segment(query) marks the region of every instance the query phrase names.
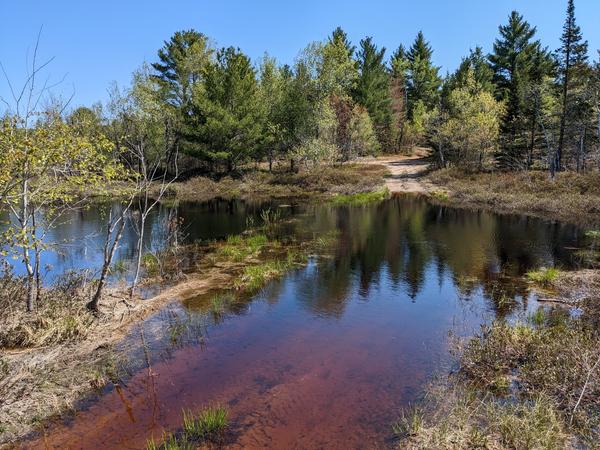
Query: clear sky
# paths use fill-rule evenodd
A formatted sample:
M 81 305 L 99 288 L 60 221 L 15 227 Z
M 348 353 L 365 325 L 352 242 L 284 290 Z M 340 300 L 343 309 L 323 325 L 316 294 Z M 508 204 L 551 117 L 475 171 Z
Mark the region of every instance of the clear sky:
M 401 43 L 409 45 L 421 29 L 434 48 L 434 59 L 444 73 L 455 68 L 470 48 L 480 44 L 488 52 L 497 34 L 498 25 L 505 23 L 511 10 L 516 9 L 538 28 L 538 37 L 553 50 L 558 46 L 567 0 L 337 0 L 333 1 L 321 0 L 280 1 L 272 0 L 110 0 L 95 1 L 73 0 L 1 0 L 3 21 L 0 27 L 0 59 L 14 85 L 20 85 L 24 78 L 27 52 L 31 53 L 39 28 L 43 26 L 39 55 L 41 59 L 55 57 L 46 73 L 55 81 L 67 77 L 55 91 L 68 97 L 74 91 L 73 105 L 88 104 L 107 98 L 107 89 L 112 80 L 127 85 L 133 70 L 145 61 L 154 62 L 157 49 L 177 30 L 194 28 L 212 38 L 218 46 L 238 46 L 256 61 L 266 51 L 283 63 L 291 63 L 299 50 L 311 41 L 323 39 L 338 25 L 345 29 L 355 44 L 366 35 L 372 36 L 377 44 L 393 50 Z M 600 46 L 600 0 L 576 0 L 577 20 L 590 44 L 590 53 L 595 59 Z M 9 91 L 3 78 L 0 83 L 0 95 L 6 97 Z

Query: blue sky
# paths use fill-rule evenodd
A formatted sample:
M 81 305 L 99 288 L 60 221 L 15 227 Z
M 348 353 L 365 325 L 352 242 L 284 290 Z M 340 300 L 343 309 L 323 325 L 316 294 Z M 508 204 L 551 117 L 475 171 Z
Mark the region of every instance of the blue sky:
M 74 91 L 73 105 L 90 104 L 98 100 L 106 100 L 108 86 L 114 79 L 121 84 L 128 83 L 133 70 L 145 61 L 154 62 L 157 49 L 177 30 L 194 28 L 208 35 L 220 46 L 236 45 L 256 60 L 266 51 L 284 63 L 291 63 L 299 50 L 311 41 L 324 39 L 338 24 L 345 29 L 355 44 L 364 36 L 371 35 L 378 44 L 394 50 L 401 42 L 408 46 L 421 29 L 434 48 L 434 61 L 445 70 L 453 70 L 472 46 L 482 45 L 486 51 L 490 50 L 500 24 L 505 23 L 511 10 L 516 9 L 538 28 L 538 37 L 553 50 L 558 46 L 567 0 L 417 0 L 325 1 L 308 0 L 289 2 L 270 0 L 162 0 L 113 0 L 93 1 L 71 0 L 5 0 L 2 9 L 3 23 L 0 29 L 0 59 L 14 85 L 19 85 L 24 79 L 27 51 L 31 52 L 39 28 L 43 26 L 39 55 L 41 59 L 53 56 L 54 60 L 45 73 L 55 81 L 67 77 L 54 91 L 67 97 Z M 576 0 L 577 19 L 590 46 L 590 54 L 596 59 L 596 49 L 600 48 L 600 0 Z M 3 78 L 0 83 L 0 95 L 6 97 L 9 91 Z

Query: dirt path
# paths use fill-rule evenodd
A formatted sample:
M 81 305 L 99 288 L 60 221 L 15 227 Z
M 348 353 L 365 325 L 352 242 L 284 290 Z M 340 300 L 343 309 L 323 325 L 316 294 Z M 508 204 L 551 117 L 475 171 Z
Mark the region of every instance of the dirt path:
M 424 193 L 432 190 L 433 186 L 430 182 L 424 179 L 429 164 L 426 158 L 421 154 L 413 156 L 386 156 L 369 159 L 364 159 L 361 163 L 370 164 L 378 164 L 386 166 L 390 173 L 386 178 L 386 184 L 391 193 Z

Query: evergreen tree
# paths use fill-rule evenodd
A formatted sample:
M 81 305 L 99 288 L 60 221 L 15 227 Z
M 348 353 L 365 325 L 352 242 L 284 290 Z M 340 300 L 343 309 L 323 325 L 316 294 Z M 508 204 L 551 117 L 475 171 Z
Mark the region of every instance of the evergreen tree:
M 518 12 L 513 11 L 509 17 L 508 24 L 499 27 L 500 36 L 494 43 L 493 52 L 489 57 L 494 74 L 494 81 L 497 87 L 496 94 L 497 99 L 506 103 L 506 111 L 502 125 L 502 145 L 503 149 L 499 156 L 500 164 L 506 167 L 522 167 L 525 163 L 525 157 L 527 150 L 527 143 L 525 131 L 527 130 L 527 95 L 532 72 L 535 68 L 534 66 L 536 50 L 540 48 L 540 42 L 532 40 L 536 32 L 536 28 L 531 26 Z
M 423 33 L 420 31 L 408 52 L 406 58 L 410 64 L 407 91 L 408 95 L 409 109 L 409 115 L 413 117 L 414 108 L 418 102 L 422 103 L 426 110 L 430 110 L 436 107 L 439 99 L 439 91 L 442 81 L 438 73 L 439 67 L 434 66 L 431 59 L 433 52 L 430 45 L 425 39 Z
M 358 77 L 357 64 L 353 57 L 355 50 L 348 39 L 346 34 L 339 26 L 333 32 L 324 46 L 322 50 L 322 60 L 320 64 L 318 77 L 321 85 L 321 89 L 328 95 L 334 95 L 342 97 L 346 97 L 350 95 Z
M 164 90 L 165 100 L 174 107 L 185 108 L 190 105 L 192 98 L 192 92 L 194 84 L 202 79 L 203 72 L 212 58 L 213 50 L 209 47 L 207 37 L 195 30 L 177 31 L 169 41 L 165 41 L 164 45 L 158 52 L 159 62 L 151 64 L 156 73 L 154 77 L 160 83 Z
M 282 122 L 284 91 L 285 82 L 282 70 L 278 67 L 275 59 L 265 55 L 260 65 L 259 102 L 260 113 L 264 119 L 264 124 L 263 133 L 260 144 L 262 155 L 266 155 L 269 163 L 269 170 L 272 170 L 273 159 L 284 149 L 285 145 L 284 125 Z
M 529 74 L 529 86 L 526 92 L 526 108 L 529 119 L 529 133 L 530 133 L 526 164 L 527 170 L 532 167 L 534 159 L 534 154 L 538 141 L 541 136 L 538 118 L 540 115 L 542 106 L 537 93 L 544 89 L 544 84 L 547 84 L 549 79 L 553 78 L 555 71 L 555 60 L 549 51 L 537 43 L 533 50 L 531 70 Z
M 404 46 L 400 45 L 397 50 L 393 53 L 390 62 L 390 87 L 391 109 L 391 128 L 392 150 L 396 153 L 404 144 L 404 133 L 408 116 L 407 103 L 407 85 L 408 73 L 410 65 Z
M 388 74 L 384 63 L 385 47 L 379 50 L 373 42 L 371 36 L 360 41 L 360 48 L 357 54 L 359 76 L 353 94 L 354 101 L 366 108 L 373 122 L 377 135 L 382 147 L 387 148 L 389 144 L 389 131 L 391 115 L 391 103 L 388 78 Z
M 255 72 L 249 58 L 238 49 L 230 47 L 218 51 L 216 62 L 208 67 L 205 77 L 205 81 L 201 94 L 194 95 L 194 117 L 201 119 L 189 131 L 199 145 L 200 155 L 206 157 L 215 162 L 225 162 L 229 171 L 234 170 L 238 164 L 245 162 L 257 151 L 263 131 L 263 117 L 259 106 L 258 85 Z
M 559 65 L 559 74 L 562 91 L 562 106 L 560 128 L 558 144 L 556 156 L 551 168 L 552 172 L 561 170 L 567 130 L 570 108 L 574 103 L 570 97 L 570 93 L 577 81 L 571 79 L 575 72 L 579 71 L 581 76 L 581 71 L 586 65 L 588 57 L 587 52 L 588 46 L 587 41 L 583 40 L 580 28 L 576 23 L 574 0 L 568 0 L 567 15 L 563 29 L 561 40 L 562 46 L 557 50 Z
M 451 75 L 445 84 L 443 88 L 449 91 L 458 88 L 466 87 L 469 83 L 469 77 L 472 77 L 475 83 L 481 90 L 492 93 L 495 93 L 494 76 L 494 72 L 483 52 L 482 48 L 478 46 L 475 50 L 471 50 L 469 55 L 463 58 L 458 68 L 455 73 Z

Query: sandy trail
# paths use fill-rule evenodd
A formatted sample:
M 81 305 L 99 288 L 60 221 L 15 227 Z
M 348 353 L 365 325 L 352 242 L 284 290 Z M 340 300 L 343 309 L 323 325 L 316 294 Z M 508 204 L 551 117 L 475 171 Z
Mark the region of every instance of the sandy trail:
M 386 156 L 362 160 L 361 162 L 367 164 L 377 164 L 386 166 L 390 174 L 386 178 L 386 185 L 391 193 L 424 193 L 432 190 L 433 186 L 429 181 L 425 180 L 424 176 L 427 172 L 429 162 L 421 153 L 413 156 L 404 156 L 400 155 L 390 156 Z

